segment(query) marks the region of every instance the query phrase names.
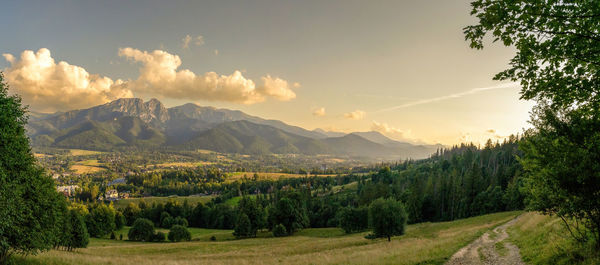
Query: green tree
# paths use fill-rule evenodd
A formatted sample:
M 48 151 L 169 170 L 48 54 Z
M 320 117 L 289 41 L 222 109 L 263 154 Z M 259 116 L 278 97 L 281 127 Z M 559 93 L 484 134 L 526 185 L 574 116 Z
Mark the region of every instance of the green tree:
M 64 231 L 66 233 L 68 232 L 67 236 L 68 240 L 66 245 L 69 249 L 78 248 L 84 248 L 88 246 L 89 240 L 89 235 L 85 224 L 84 219 L 79 213 L 78 211 L 74 210 L 68 210 L 68 222 L 69 228 L 65 228 Z
M 579 241 L 587 241 L 589 230 L 596 242 L 596 247 L 600 249 L 600 200 L 597 192 L 600 185 L 600 116 L 591 117 L 585 114 L 583 110 L 571 111 L 565 114 L 558 114 L 554 111 L 547 108 L 542 112 L 538 112 L 535 127 L 520 145 L 526 154 L 521 160 L 528 176 L 526 180 L 527 200 L 530 208 L 544 213 L 556 215 L 561 218 L 573 237 Z M 574 218 L 579 222 L 568 222 Z M 577 225 L 583 223 L 583 228 Z
M 191 239 L 191 233 L 183 226 L 179 225 L 176 225 L 172 226 L 168 234 L 168 239 L 173 242 L 188 241 L 192 240 Z
M 247 237 L 252 237 L 256 236 L 257 230 L 265 227 L 266 219 L 265 212 L 261 205 L 258 204 L 256 200 L 249 197 L 244 196 L 238 203 L 238 213 L 241 215 L 246 215 L 250 224 L 249 229 L 249 234 L 242 236 Z M 237 222 L 239 224 L 240 218 L 238 217 Z
M 90 214 L 86 216 L 86 223 L 90 236 L 95 237 L 101 237 L 107 235 L 111 232 L 115 230 L 115 210 L 110 206 L 100 203 L 102 204 L 95 204 L 90 212 Z
M 123 216 L 124 214 L 126 220 L 126 224 L 130 226 L 133 225 L 134 221 L 139 217 L 141 210 L 136 204 L 130 202 L 127 207 L 123 210 Z
M 128 235 L 129 240 L 136 241 L 144 241 L 148 242 L 152 241 L 154 234 L 154 227 L 153 222 L 149 220 L 144 218 L 138 218 L 138 219 L 134 221 L 132 228 L 129 230 Z
M 252 225 L 250 220 L 246 214 L 244 213 L 240 213 L 242 214 L 239 214 L 233 234 L 236 238 L 243 238 L 255 236 L 255 231 L 253 234 L 252 229 Z
M 13 253 L 24 254 L 36 254 L 40 251 L 48 250 L 60 241 L 60 221 L 63 213 L 61 204 L 65 202 L 63 196 L 58 194 L 51 178 L 45 175 L 44 170 L 36 164 L 35 159 L 30 149 L 29 140 L 25 133 L 24 127 L 27 123 L 26 108 L 22 106 L 20 97 L 16 95 L 8 96 L 8 86 L 0 72 L 0 264 L 6 263 Z
M 163 232 L 159 231 L 155 233 L 152 237 L 152 241 L 157 242 L 161 242 L 165 241 L 166 236 L 165 235 Z
M 514 46 L 517 52 L 508 69 L 496 75 L 494 79 L 519 81 L 522 87 L 521 99 L 536 99 L 538 103 L 531 117 L 534 128 L 528 131 L 526 140 L 522 144 L 524 155 L 521 161 L 527 175 L 526 182 L 529 208 L 562 217 L 575 239 L 585 241 L 585 232 L 580 233 L 572 230 L 567 219 L 575 218 L 576 223 L 583 223 L 596 238 L 596 247 L 600 249 L 600 202 L 597 191 L 600 181 L 598 162 L 600 157 L 599 139 L 600 99 L 600 36 L 600 6 L 597 1 L 501 1 L 479 0 L 473 2 L 471 14 L 477 17 L 479 23 L 465 28 L 465 36 L 473 48 L 482 49 L 486 34 L 508 46 Z
M 308 226 L 309 222 L 306 209 L 297 193 L 290 196 L 284 197 L 277 202 L 274 208 L 271 210 L 269 219 L 271 220 L 273 226 L 278 224 L 282 224 L 286 229 L 287 234 L 290 235 L 296 231 L 303 228 Z
M 369 223 L 373 230 L 373 234 L 376 238 L 387 237 L 388 241 L 391 241 L 391 236 L 401 235 L 404 234 L 407 218 L 404 206 L 399 202 L 393 199 L 385 199 L 381 198 L 372 202 L 369 208 Z
M 340 209 L 337 214 L 338 215 L 339 225 L 346 233 L 360 232 L 368 228 L 368 208 L 364 207 L 357 208 L 351 207 L 346 207 Z
M 115 229 L 118 230 L 122 228 L 126 224 L 126 220 L 125 217 L 122 212 L 118 211 L 117 211 L 115 215 Z

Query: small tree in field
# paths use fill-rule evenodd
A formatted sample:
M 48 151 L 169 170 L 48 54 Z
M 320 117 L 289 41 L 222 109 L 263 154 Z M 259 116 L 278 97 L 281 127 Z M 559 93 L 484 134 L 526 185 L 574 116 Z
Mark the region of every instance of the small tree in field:
M 273 229 L 273 236 L 278 237 L 283 237 L 288 235 L 288 234 L 284 225 L 282 224 L 277 224 Z
M 369 223 L 373 230 L 373 236 L 376 238 L 383 238 L 387 237 L 388 241 L 391 241 L 391 236 L 401 235 L 404 234 L 407 217 L 404 207 L 401 203 L 393 199 L 387 199 L 379 198 L 371 203 L 369 207 Z
M 136 241 L 144 241 L 148 242 L 152 241 L 154 234 L 154 227 L 153 222 L 149 220 L 144 218 L 139 218 L 137 219 L 136 219 L 131 229 L 129 230 L 128 235 L 129 240 Z
M 178 225 L 173 225 L 168 234 L 168 239 L 173 242 L 188 241 L 192 240 L 191 239 L 191 234 L 184 226 Z

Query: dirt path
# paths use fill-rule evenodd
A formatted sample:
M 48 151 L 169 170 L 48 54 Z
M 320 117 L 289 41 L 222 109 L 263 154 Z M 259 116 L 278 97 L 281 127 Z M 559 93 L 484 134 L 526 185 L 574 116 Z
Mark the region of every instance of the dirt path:
M 446 265 L 472 265 L 476 264 L 497 265 L 516 265 L 525 264 L 521 258 L 518 247 L 506 241 L 509 235 L 506 231 L 507 228 L 515 223 L 520 216 L 496 228 L 491 232 L 487 232 L 479 238 L 463 248 L 453 255 Z

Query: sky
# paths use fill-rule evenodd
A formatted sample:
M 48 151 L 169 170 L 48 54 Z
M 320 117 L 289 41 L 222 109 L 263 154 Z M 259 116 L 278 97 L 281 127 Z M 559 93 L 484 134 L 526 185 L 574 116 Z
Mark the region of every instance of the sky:
M 520 87 L 515 83 L 491 80 L 494 75 L 507 67 L 515 52 L 513 48 L 490 43 L 482 50 L 471 50 L 464 38 L 462 28 L 476 22 L 470 15 L 469 1 L 426 0 L 420 1 L 330 1 L 7 1 L 0 10 L 0 68 L 13 92 L 21 95 L 33 111 L 50 112 L 90 107 L 122 97 L 158 98 L 168 107 L 193 102 L 200 105 L 240 110 L 252 115 L 279 120 L 308 129 L 321 128 L 325 130 L 347 132 L 376 130 L 394 139 L 417 143 L 438 143 L 449 145 L 470 141 L 481 144 L 489 138 L 495 141 L 529 127 L 527 120 L 533 103 L 519 100 Z

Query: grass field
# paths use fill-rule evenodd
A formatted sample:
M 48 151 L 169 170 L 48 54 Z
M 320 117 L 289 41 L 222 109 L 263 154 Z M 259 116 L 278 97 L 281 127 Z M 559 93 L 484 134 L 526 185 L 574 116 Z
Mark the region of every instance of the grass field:
M 169 167 L 188 167 L 192 168 L 207 165 L 214 164 L 213 162 L 209 162 L 201 161 L 199 162 L 172 162 L 157 164 L 153 165 L 156 167 L 162 168 Z
M 70 169 L 74 171 L 75 173 L 80 174 L 94 173 L 102 171 L 107 169 L 101 167 L 84 165 L 74 164 L 76 165 L 72 165 Z
M 276 180 L 280 179 L 291 178 L 299 178 L 310 177 L 311 175 L 300 174 L 282 173 L 276 173 L 258 172 L 233 172 L 235 173 L 230 173 L 228 176 L 227 181 L 233 181 L 241 179 L 245 177 L 251 179 L 253 179 L 255 173 L 258 175 L 258 179 Z M 335 175 L 317 175 L 322 177 L 331 176 L 337 176 Z
M 75 156 L 79 156 L 94 155 L 101 154 L 104 152 L 96 151 L 87 150 L 77 149 L 68 149 L 71 155 Z
M 206 203 L 210 201 L 215 196 L 176 196 L 172 197 L 155 197 L 133 198 L 119 200 L 114 202 L 114 206 L 117 208 L 122 208 L 126 207 L 129 203 L 133 202 L 134 204 L 138 204 L 142 199 L 148 204 L 152 204 L 153 202 L 157 202 L 165 203 L 171 200 L 176 201 L 183 203 L 186 199 L 190 204 L 194 205 L 199 202 Z
M 547 216 L 532 212 L 527 212 L 508 230 L 510 236 L 509 240 L 520 248 L 520 253 L 526 263 L 531 264 L 600 264 L 600 254 L 593 250 L 593 246 L 576 243 L 569 235 L 569 233 L 560 218 Z
M 487 231 L 514 218 L 522 212 L 504 212 L 449 222 L 435 223 L 423 223 L 408 226 L 406 234 L 398 237 L 393 237 L 391 243 L 384 239 L 370 240 L 363 238 L 368 232 L 346 235 L 339 228 L 307 229 L 303 230 L 290 237 L 274 238 L 267 232 L 260 233 L 259 238 L 239 240 L 234 240 L 230 235 L 231 231 L 201 229 L 192 231 L 195 241 L 176 243 L 144 243 L 103 239 L 92 239 L 89 247 L 71 252 L 53 250 L 36 256 L 17 257 L 18 264 L 194 264 L 374 264 L 442 264 L 455 252 Z M 204 241 L 212 235 L 218 237 L 216 242 Z

